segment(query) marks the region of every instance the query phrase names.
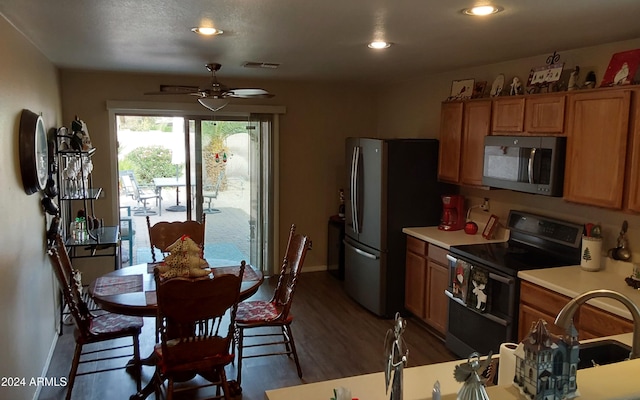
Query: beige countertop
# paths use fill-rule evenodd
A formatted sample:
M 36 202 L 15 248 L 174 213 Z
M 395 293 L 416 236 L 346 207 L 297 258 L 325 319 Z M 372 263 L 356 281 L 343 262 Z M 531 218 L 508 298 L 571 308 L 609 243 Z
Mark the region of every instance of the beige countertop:
M 572 298 L 584 292 L 597 289 L 607 289 L 616 291 L 629 297 L 636 305 L 640 306 L 640 292 L 626 284 L 624 278 L 632 274 L 632 263 L 616 261 L 604 257 L 601 264 L 604 268 L 596 272 L 583 271 L 579 265 L 526 271 L 519 271 L 518 278 L 533 283 L 553 291 Z M 616 300 L 604 298 L 598 298 L 589 300 L 588 304 L 628 319 L 632 318 L 626 307 Z
M 509 231 L 499 226 L 493 240 L 487 240 L 482 235 L 484 225 L 479 225 L 478 233 L 474 235 L 466 234 L 464 230 L 450 231 L 439 230 L 437 226 L 425 227 L 406 227 L 402 229 L 403 233 L 446 249 L 452 246 L 470 244 L 476 244 L 500 242 L 508 241 L 509 235 Z
M 640 359 L 579 370 L 577 377 L 581 399 L 640 399 L 640 388 L 635 380 L 628 377 L 640 375 Z M 265 400 L 329 400 L 333 395 L 333 389 L 341 386 L 350 390 L 353 398 L 361 400 L 386 400 L 389 396 L 385 394 L 384 372 L 368 374 L 265 391 Z M 437 379 L 440 383 L 442 399 L 454 399 L 462 384 L 456 381 L 453 376 L 454 367 L 464 361 L 459 360 L 448 362 L 408 368 L 404 370 L 404 391 L 403 396 L 405 400 L 426 400 L 431 399 L 433 385 Z M 490 400 L 512 400 L 519 399 L 517 389 L 512 386 L 495 386 L 487 388 Z M 608 337 L 630 345 L 632 338 L 631 333 Z

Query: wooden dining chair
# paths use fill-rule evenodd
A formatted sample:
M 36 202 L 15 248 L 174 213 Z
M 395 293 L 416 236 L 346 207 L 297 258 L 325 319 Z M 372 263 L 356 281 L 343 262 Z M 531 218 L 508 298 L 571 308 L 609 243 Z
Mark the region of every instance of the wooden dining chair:
M 143 324 L 143 318 L 115 314 L 100 310 L 94 314 L 90 312 L 87 305 L 82 298 L 79 288 L 81 284 L 74 279 L 74 271 L 66 248 L 60 235 L 56 235 L 55 243 L 48 251 L 55 275 L 63 293 L 63 297 L 75 322 L 74 336 L 76 344 L 68 379 L 66 400 L 70 400 L 76 376 L 84 375 L 115 370 L 126 367 L 135 377 L 138 391 L 141 387 L 141 367 L 139 347 L 139 337 Z M 124 367 L 96 368 L 79 373 L 78 368 L 80 364 L 94 363 L 133 356 L 133 360 Z M 100 343 L 130 336 L 133 345 L 120 345 L 83 352 L 84 345 Z M 132 346 L 132 354 L 122 354 L 120 349 Z M 118 353 L 114 355 L 113 350 L 118 350 Z M 110 356 L 103 352 L 111 352 Z
M 178 221 L 170 222 L 162 221 L 152 225 L 148 215 L 146 219 L 149 235 L 150 245 L 153 262 L 162 261 L 167 254 L 167 248 L 184 235 L 188 236 L 201 247 L 204 259 L 204 246 L 206 214 L 202 214 L 202 222 L 190 220 L 186 221 Z M 161 253 L 162 259 L 156 260 L 156 249 Z
M 291 325 L 293 318 L 290 312 L 297 282 L 305 259 L 306 254 L 311 242 L 309 237 L 294 233 L 296 228 L 293 224 L 290 229 L 287 245 L 276 288 L 272 298 L 268 301 L 257 300 L 253 301 L 244 301 L 239 304 L 236 319 L 237 344 L 238 350 L 237 384 L 241 385 L 242 363 L 243 359 L 284 354 L 288 356 L 293 355 L 299 378 L 303 376 L 295 346 Z M 276 344 L 284 344 L 284 351 L 268 352 L 246 355 L 244 349 L 255 347 L 270 346 Z M 249 335 L 245 334 L 245 330 L 264 327 L 274 327 L 279 328 L 279 332 L 257 333 Z M 255 338 L 255 342 L 245 345 L 245 338 Z M 279 338 L 274 341 L 272 337 Z
M 237 274 L 225 274 L 210 278 L 184 278 L 180 277 L 162 280 L 158 267 L 154 271 L 156 286 L 160 342 L 153 350 L 157 358 L 156 380 L 160 385 L 167 380 L 167 399 L 172 400 L 174 392 L 196 389 L 209 386 L 216 386 L 216 398 L 230 399 L 231 395 L 224 368 L 234 360 L 233 348 L 234 326 L 242 279 L 246 263 L 242 261 Z M 209 382 L 202 385 L 176 388 L 174 384 L 178 381 L 190 380 L 196 373 Z

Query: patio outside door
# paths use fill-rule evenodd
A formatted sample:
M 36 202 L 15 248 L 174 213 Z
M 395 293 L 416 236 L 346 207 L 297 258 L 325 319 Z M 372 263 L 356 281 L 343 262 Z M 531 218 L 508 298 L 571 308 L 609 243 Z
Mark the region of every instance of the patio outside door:
M 265 152 L 265 137 L 261 133 L 261 123 L 244 120 L 225 120 L 219 121 L 197 117 L 185 118 L 186 139 L 188 150 L 187 167 L 191 173 L 185 175 L 192 181 L 186 186 L 189 202 L 187 208 L 196 220 L 204 213 L 206 217 L 205 256 L 211 265 L 228 265 L 238 263 L 243 260 L 257 268 L 265 268 L 265 262 L 268 258 L 267 222 L 268 183 L 262 174 L 269 159 L 268 152 Z

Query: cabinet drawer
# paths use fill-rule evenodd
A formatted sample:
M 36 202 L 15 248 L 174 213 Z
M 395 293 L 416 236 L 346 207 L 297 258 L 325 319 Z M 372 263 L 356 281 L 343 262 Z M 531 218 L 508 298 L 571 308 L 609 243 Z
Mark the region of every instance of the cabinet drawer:
M 407 236 L 407 250 L 415 253 L 420 255 L 427 256 L 428 253 L 427 242 L 421 240 L 411 236 Z
M 428 257 L 432 260 L 440 264 L 445 265 L 449 265 L 446 257 L 448 253 L 448 250 L 435 245 L 428 243 Z
M 530 305 L 539 310 L 551 315 L 557 315 L 560 310 L 569 302 L 570 298 L 556 293 L 549 290 L 522 280 L 521 285 L 520 302 Z

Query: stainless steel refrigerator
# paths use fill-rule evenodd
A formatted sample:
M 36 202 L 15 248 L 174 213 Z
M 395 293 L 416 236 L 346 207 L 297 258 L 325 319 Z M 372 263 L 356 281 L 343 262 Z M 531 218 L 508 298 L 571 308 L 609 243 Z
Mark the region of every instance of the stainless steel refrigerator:
M 445 193 L 457 193 L 457 188 L 437 182 L 438 150 L 438 141 L 434 139 L 395 139 L 385 140 L 366 138 L 348 138 L 346 142 L 346 162 L 348 169 L 348 182 L 345 194 L 345 273 L 344 288 L 351 297 L 367 309 L 382 317 L 392 317 L 397 311 L 404 312 L 404 303 L 406 240 L 401 228 L 411 226 L 434 226 L 439 224 L 442 210 L 441 195 Z

